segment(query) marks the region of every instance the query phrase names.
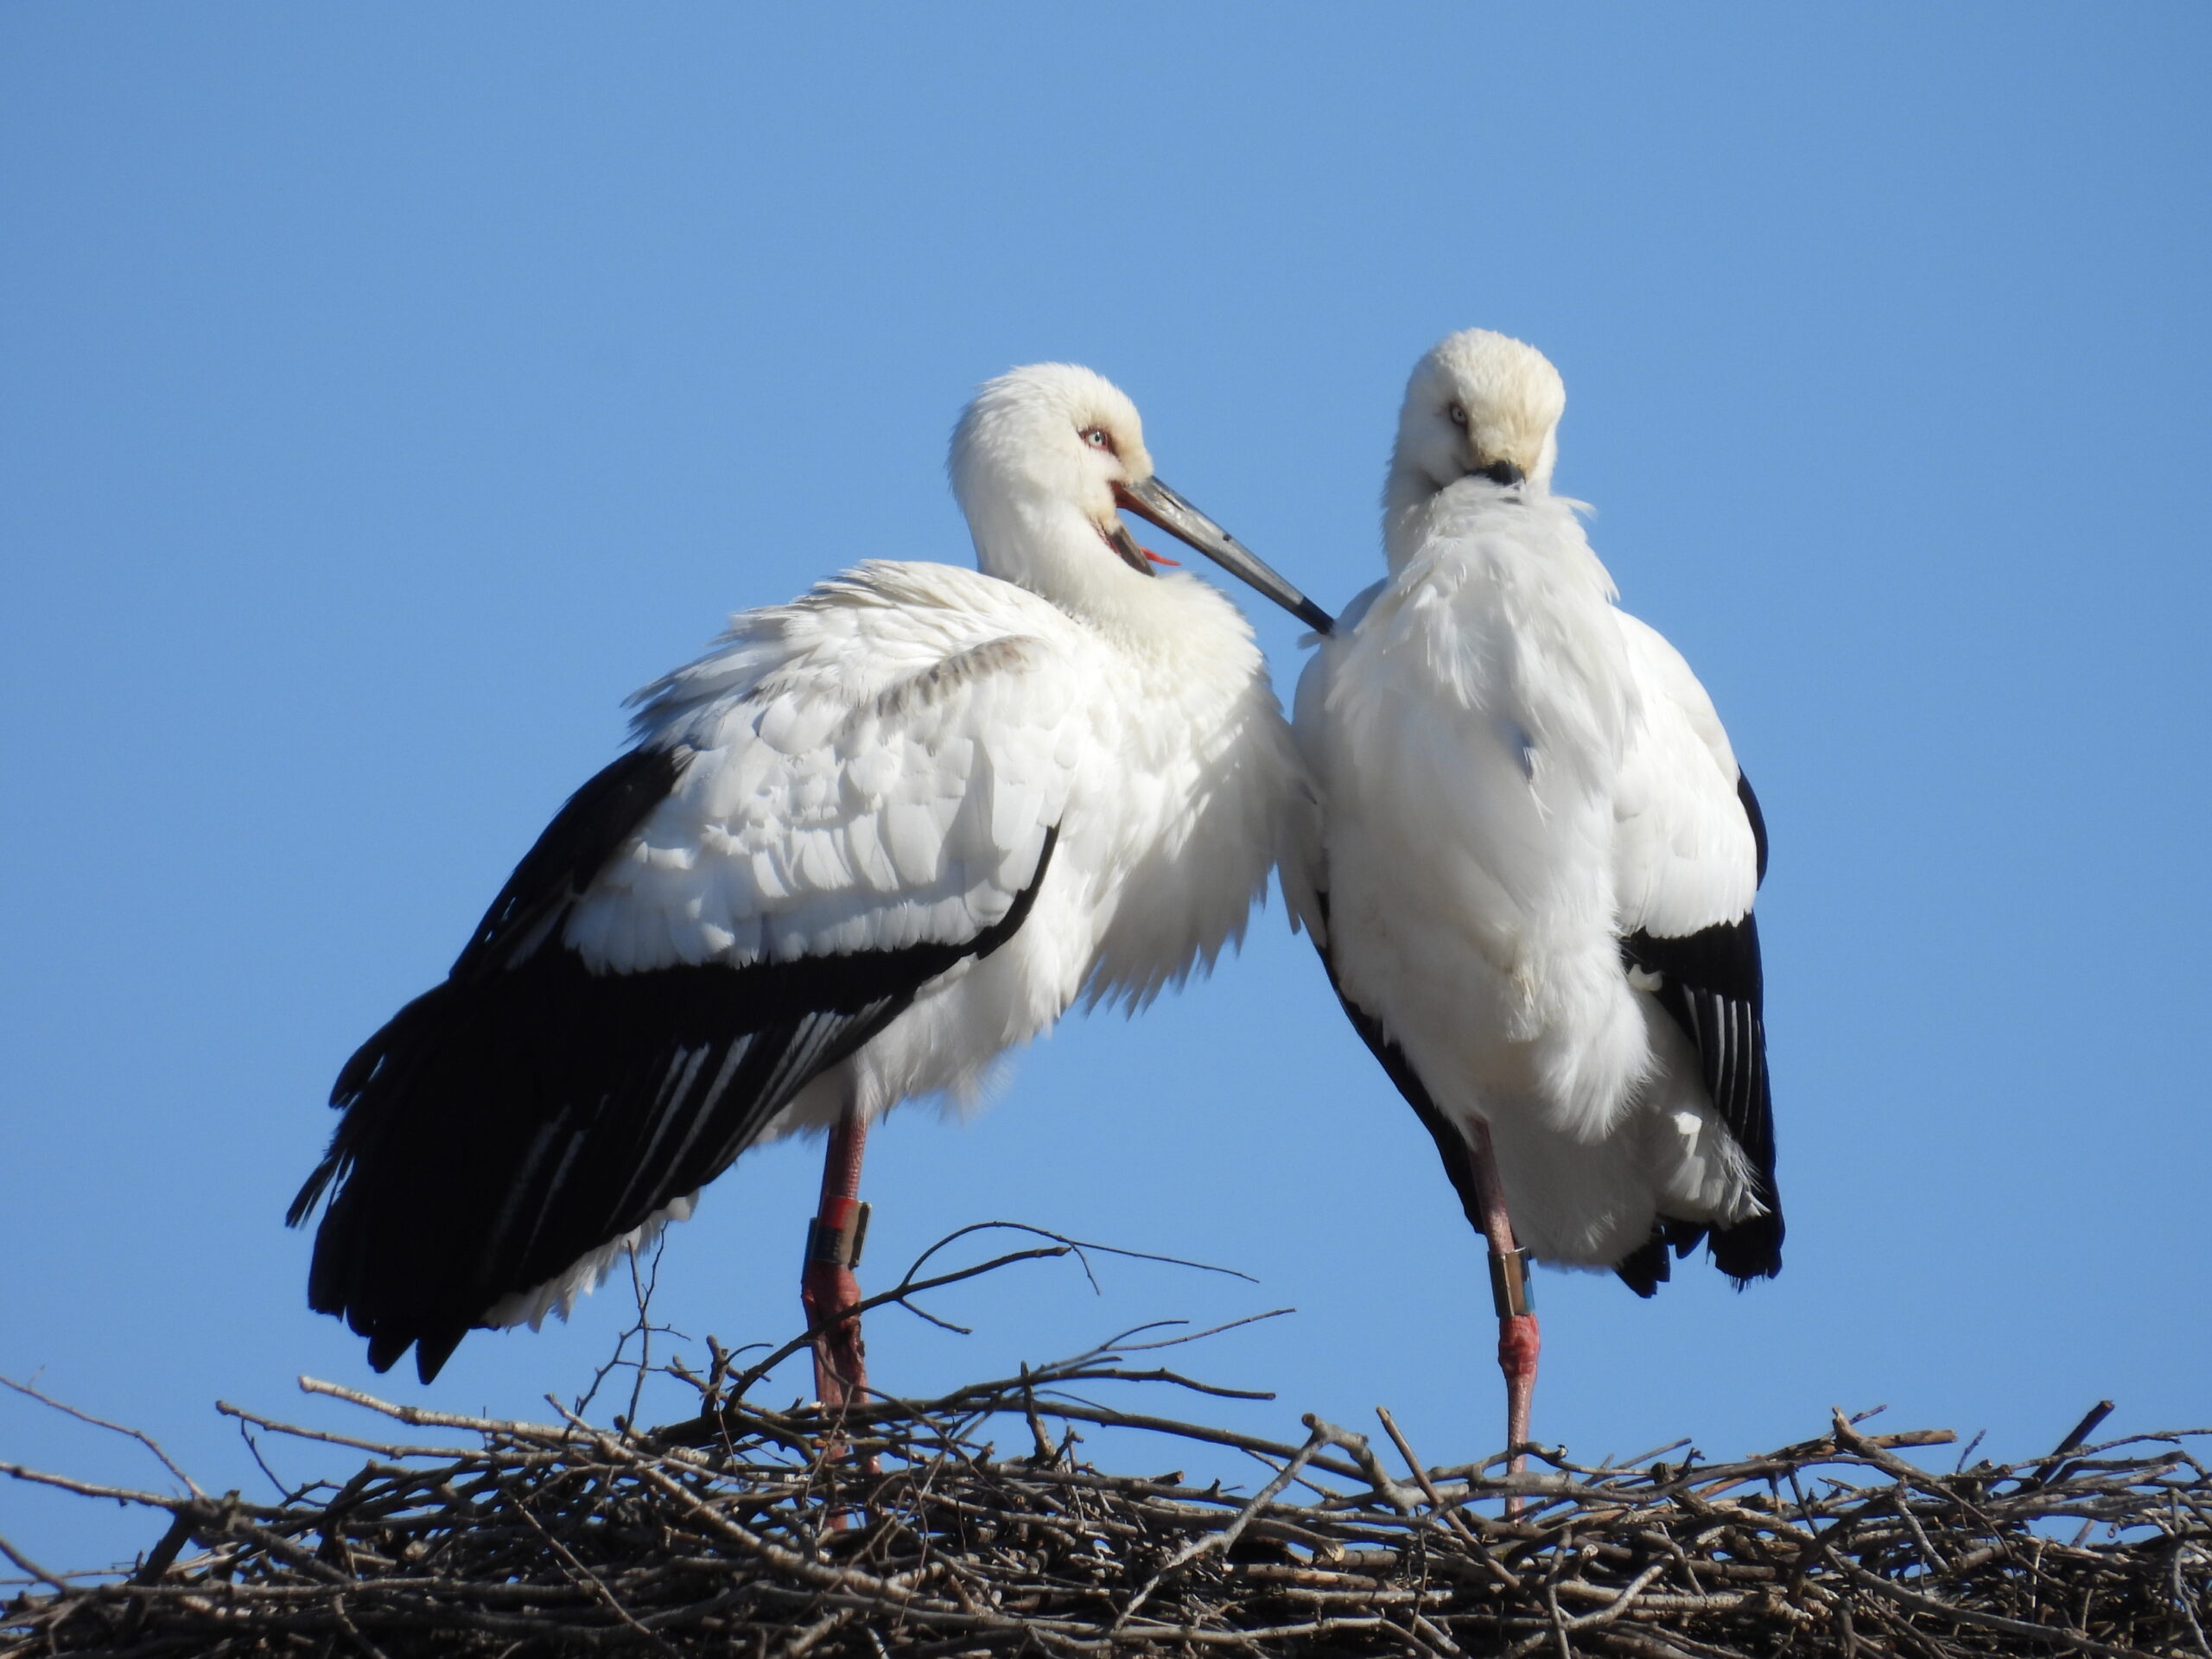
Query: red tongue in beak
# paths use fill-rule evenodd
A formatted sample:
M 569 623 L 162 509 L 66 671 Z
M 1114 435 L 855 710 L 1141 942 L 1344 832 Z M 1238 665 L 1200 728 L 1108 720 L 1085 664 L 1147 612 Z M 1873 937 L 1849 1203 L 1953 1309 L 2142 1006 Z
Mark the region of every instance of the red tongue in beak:
M 1180 562 L 1176 560 L 1165 557 L 1148 548 L 1141 547 L 1140 550 L 1147 561 L 1154 564 L 1180 569 Z

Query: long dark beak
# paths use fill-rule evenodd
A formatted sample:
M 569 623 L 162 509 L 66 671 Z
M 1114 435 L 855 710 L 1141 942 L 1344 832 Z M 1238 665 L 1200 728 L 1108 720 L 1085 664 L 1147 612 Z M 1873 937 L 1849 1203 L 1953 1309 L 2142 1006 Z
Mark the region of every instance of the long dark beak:
M 1118 505 L 1180 539 L 1325 636 L 1333 631 L 1334 619 L 1182 497 L 1154 478 L 1133 484 L 1117 484 L 1114 488 Z

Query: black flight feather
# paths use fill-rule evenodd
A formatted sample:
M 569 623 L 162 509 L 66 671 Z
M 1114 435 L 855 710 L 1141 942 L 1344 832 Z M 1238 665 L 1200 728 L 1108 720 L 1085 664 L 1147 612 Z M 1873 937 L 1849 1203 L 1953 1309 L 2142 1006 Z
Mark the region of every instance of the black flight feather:
M 308 1290 L 312 1307 L 346 1317 L 382 1370 L 414 1346 L 421 1377 L 430 1380 L 463 1336 L 506 1296 L 534 1288 L 721 1173 L 810 1081 L 855 1052 L 909 1006 L 922 986 L 967 957 L 990 955 L 1023 925 L 1052 858 L 1058 827 L 1047 830 L 1033 877 L 1002 918 L 965 941 L 735 967 L 713 964 L 595 974 L 557 937 L 569 907 L 677 781 L 689 754 L 647 748 L 627 754 L 577 791 L 518 868 L 443 983 L 405 1006 L 346 1063 L 332 1096 L 345 1114 L 327 1154 L 296 1199 L 288 1219 L 298 1225 L 333 1181 L 336 1190 L 318 1231 Z
M 1732 1226 L 1714 1227 L 1664 1218 L 1650 1239 L 1616 1269 L 1642 1295 L 1667 1277 L 1665 1246 L 1684 1255 L 1708 1230 L 1714 1263 L 1739 1282 L 1779 1272 L 1784 1227 L 1775 1179 L 1776 1149 L 1763 1015 L 1763 974 L 1756 917 L 1748 911 L 1742 918 L 1679 938 L 1658 937 L 1641 929 L 1621 940 L 1624 963 L 1660 978 L 1655 996 L 1698 1051 L 1703 1079 L 1715 1109 L 1753 1168 L 1753 1191 L 1767 1213 Z M 1754 836 L 1758 877 L 1763 882 L 1767 861 L 1767 839 L 1762 814 L 1747 779 L 1739 773 L 1738 794 Z

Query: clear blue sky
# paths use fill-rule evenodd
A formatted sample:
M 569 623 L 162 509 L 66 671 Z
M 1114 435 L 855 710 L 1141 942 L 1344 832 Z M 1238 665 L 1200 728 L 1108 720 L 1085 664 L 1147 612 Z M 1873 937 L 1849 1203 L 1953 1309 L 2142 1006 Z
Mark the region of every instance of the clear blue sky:
M 1540 344 L 1570 387 L 1558 484 L 1599 506 L 1592 532 L 1631 607 L 1674 638 L 1713 689 L 1766 805 L 1775 861 L 1761 906 L 1790 1249 L 1783 1276 L 1738 1296 L 1703 1268 L 1642 1304 L 1609 1279 L 1546 1275 L 1538 1433 L 1593 1458 L 1689 1434 L 1714 1456 L 1815 1431 L 1833 1402 L 2040 1451 L 2101 1395 L 2135 1428 L 2212 1419 L 2206 1081 L 2208 245 L 2212 24 L 2201 6 L 2060 7 L 1980 6 L 958 7 L 10 5 L 0 10 L 0 1370 L 156 1432 L 214 1489 L 259 1481 L 213 1398 L 327 1420 L 292 1391 L 298 1372 L 369 1384 L 359 1344 L 303 1306 L 307 1242 L 280 1215 L 331 1127 L 321 1100 L 352 1046 L 442 971 L 545 816 L 621 743 L 620 697 L 756 606 L 866 556 L 969 560 L 941 468 L 949 423 L 978 379 L 1046 356 L 1091 363 L 1135 396 L 1163 475 L 1332 606 L 1376 574 L 1376 494 L 1403 375 L 1440 334 L 1481 323 Z M 911 1108 L 875 1143 L 871 1281 L 955 1224 L 998 1216 L 1246 1268 L 1261 1286 L 1116 1267 L 1099 1300 L 1056 1267 L 942 1299 L 970 1340 L 884 1316 L 870 1330 L 879 1380 L 913 1392 L 1064 1352 L 1140 1318 L 1301 1310 L 1188 1358 L 1212 1378 L 1282 1391 L 1255 1423 L 1392 1407 L 1432 1459 L 1490 1451 L 1500 1412 L 1482 1260 L 1424 1135 L 1345 1027 L 1275 906 L 1237 961 L 1137 1020 L 1076 1019 L 1018 1060 L 1000 1100 L 963 1130 Z M 668 1249 L 658 1313 L 732 1343 L 788 1332 L 814 1154 L 785 1147 L 726 1176 Z M 618 1289 L 561 1330 L 468 1340 L 429 1400 L 516 1413 L 578 1388 L 626 1317 Z M 0 1531 L 57 1563 L 105 1560 L 150 1541 L 146 1522 L 0 1485 Z M 0 1399 L 0 1456 L 151 1481 L 143 1454 Z M 1292 624 L 1258 619 L 1282 686 L 1299 671 Z

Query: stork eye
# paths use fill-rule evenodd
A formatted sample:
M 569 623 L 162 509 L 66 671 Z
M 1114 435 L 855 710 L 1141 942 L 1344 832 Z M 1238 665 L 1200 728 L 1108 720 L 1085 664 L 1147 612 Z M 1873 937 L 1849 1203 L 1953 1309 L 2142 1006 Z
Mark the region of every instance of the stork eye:
M 1094 426 L 1084 430 L 1081 434 L 1083 440 L 1092 448 L 1118 454 L 1118 450 L 1110 435 L 1103 427 Z
M 1447 412 L 1449 417 L 1454 425 L 1464 429 L 1467 424 L 1467 416 L 1465 408 L 1459 404 L 1455 402 L 1448 406 Z

